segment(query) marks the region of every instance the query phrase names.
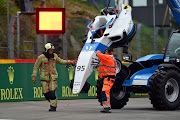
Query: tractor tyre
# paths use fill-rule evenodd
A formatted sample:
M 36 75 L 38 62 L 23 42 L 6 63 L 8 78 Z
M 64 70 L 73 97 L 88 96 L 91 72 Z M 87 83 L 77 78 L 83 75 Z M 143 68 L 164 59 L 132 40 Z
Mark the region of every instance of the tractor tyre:
M 96 90 L 98 102 L 100 102 L 101 107 L 102 105 L 102 97 L 101 93 L 103 85 L 103 79 L 101 78 L 100 77 L 97 81 L 97 86 L 96 84 L 97 90 Z
M 127 103 L 129 101 L 130 93 L 125 91 L 123 91 L 123 87 L 122 85 L 127 76 L 127 73 L 123 68 L 120 73 L 117 74 L 114 85 L 113 86 L 111 89 L 110 94 L 110 98 L 111 108 L 114 109 L 120 109 L 124 107 Z
M 111 94 L 110 98 L 111 108 L 114 109 L 120 109 L 124 107 L 127 103 L 129 101 L 130 93 L 126 92 L 123 91 L 119 89 L 120 90 L 112 88 L 111 90 Z
M 175 110 L 179 108 L 180 104 L 180 74 L 177 70 L 173 69 L 159 69 L 155 71 L 151 78 L 149 83 L 150 87 L 149 95 L 150 97 L 151 103 L 155 109 L 160 110 Z

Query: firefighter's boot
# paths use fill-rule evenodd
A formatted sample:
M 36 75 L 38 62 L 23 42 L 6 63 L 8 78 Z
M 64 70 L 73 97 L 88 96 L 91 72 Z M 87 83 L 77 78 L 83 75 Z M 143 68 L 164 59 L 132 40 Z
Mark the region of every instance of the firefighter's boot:
M 56 107 L 54 107 L 50 105 L 50 107 L 49 111 L 56 111 Z

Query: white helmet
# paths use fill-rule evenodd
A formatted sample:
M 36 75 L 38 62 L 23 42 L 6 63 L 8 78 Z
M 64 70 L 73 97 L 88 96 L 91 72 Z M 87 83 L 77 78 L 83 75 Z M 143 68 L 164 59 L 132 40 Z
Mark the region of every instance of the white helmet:
M 52 43 L 46 43 L 45 46 L 45 52 L 46 52 L 50 49 L 55 49 L 55 48 Z

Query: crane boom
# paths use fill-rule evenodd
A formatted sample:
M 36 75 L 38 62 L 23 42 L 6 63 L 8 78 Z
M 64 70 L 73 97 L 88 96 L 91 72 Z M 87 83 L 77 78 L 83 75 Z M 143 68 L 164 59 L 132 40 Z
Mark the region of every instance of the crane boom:
M 180 1 L 178 0 L 166 0 L 167 3 L 171 10 L 173 15 L 179 26 L 180 26 Z

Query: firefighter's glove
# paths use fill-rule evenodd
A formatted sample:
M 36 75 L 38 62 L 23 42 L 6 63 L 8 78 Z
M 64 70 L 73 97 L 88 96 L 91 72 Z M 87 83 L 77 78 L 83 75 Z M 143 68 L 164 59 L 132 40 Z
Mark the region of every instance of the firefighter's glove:
M 37 81 L 36 77 L 32 77 L 32 81 L 35 85 Z
M 74 61 L 70 61 L 71 63 L 70 64 L 74 66 L 75 64 L 75 62 Z

